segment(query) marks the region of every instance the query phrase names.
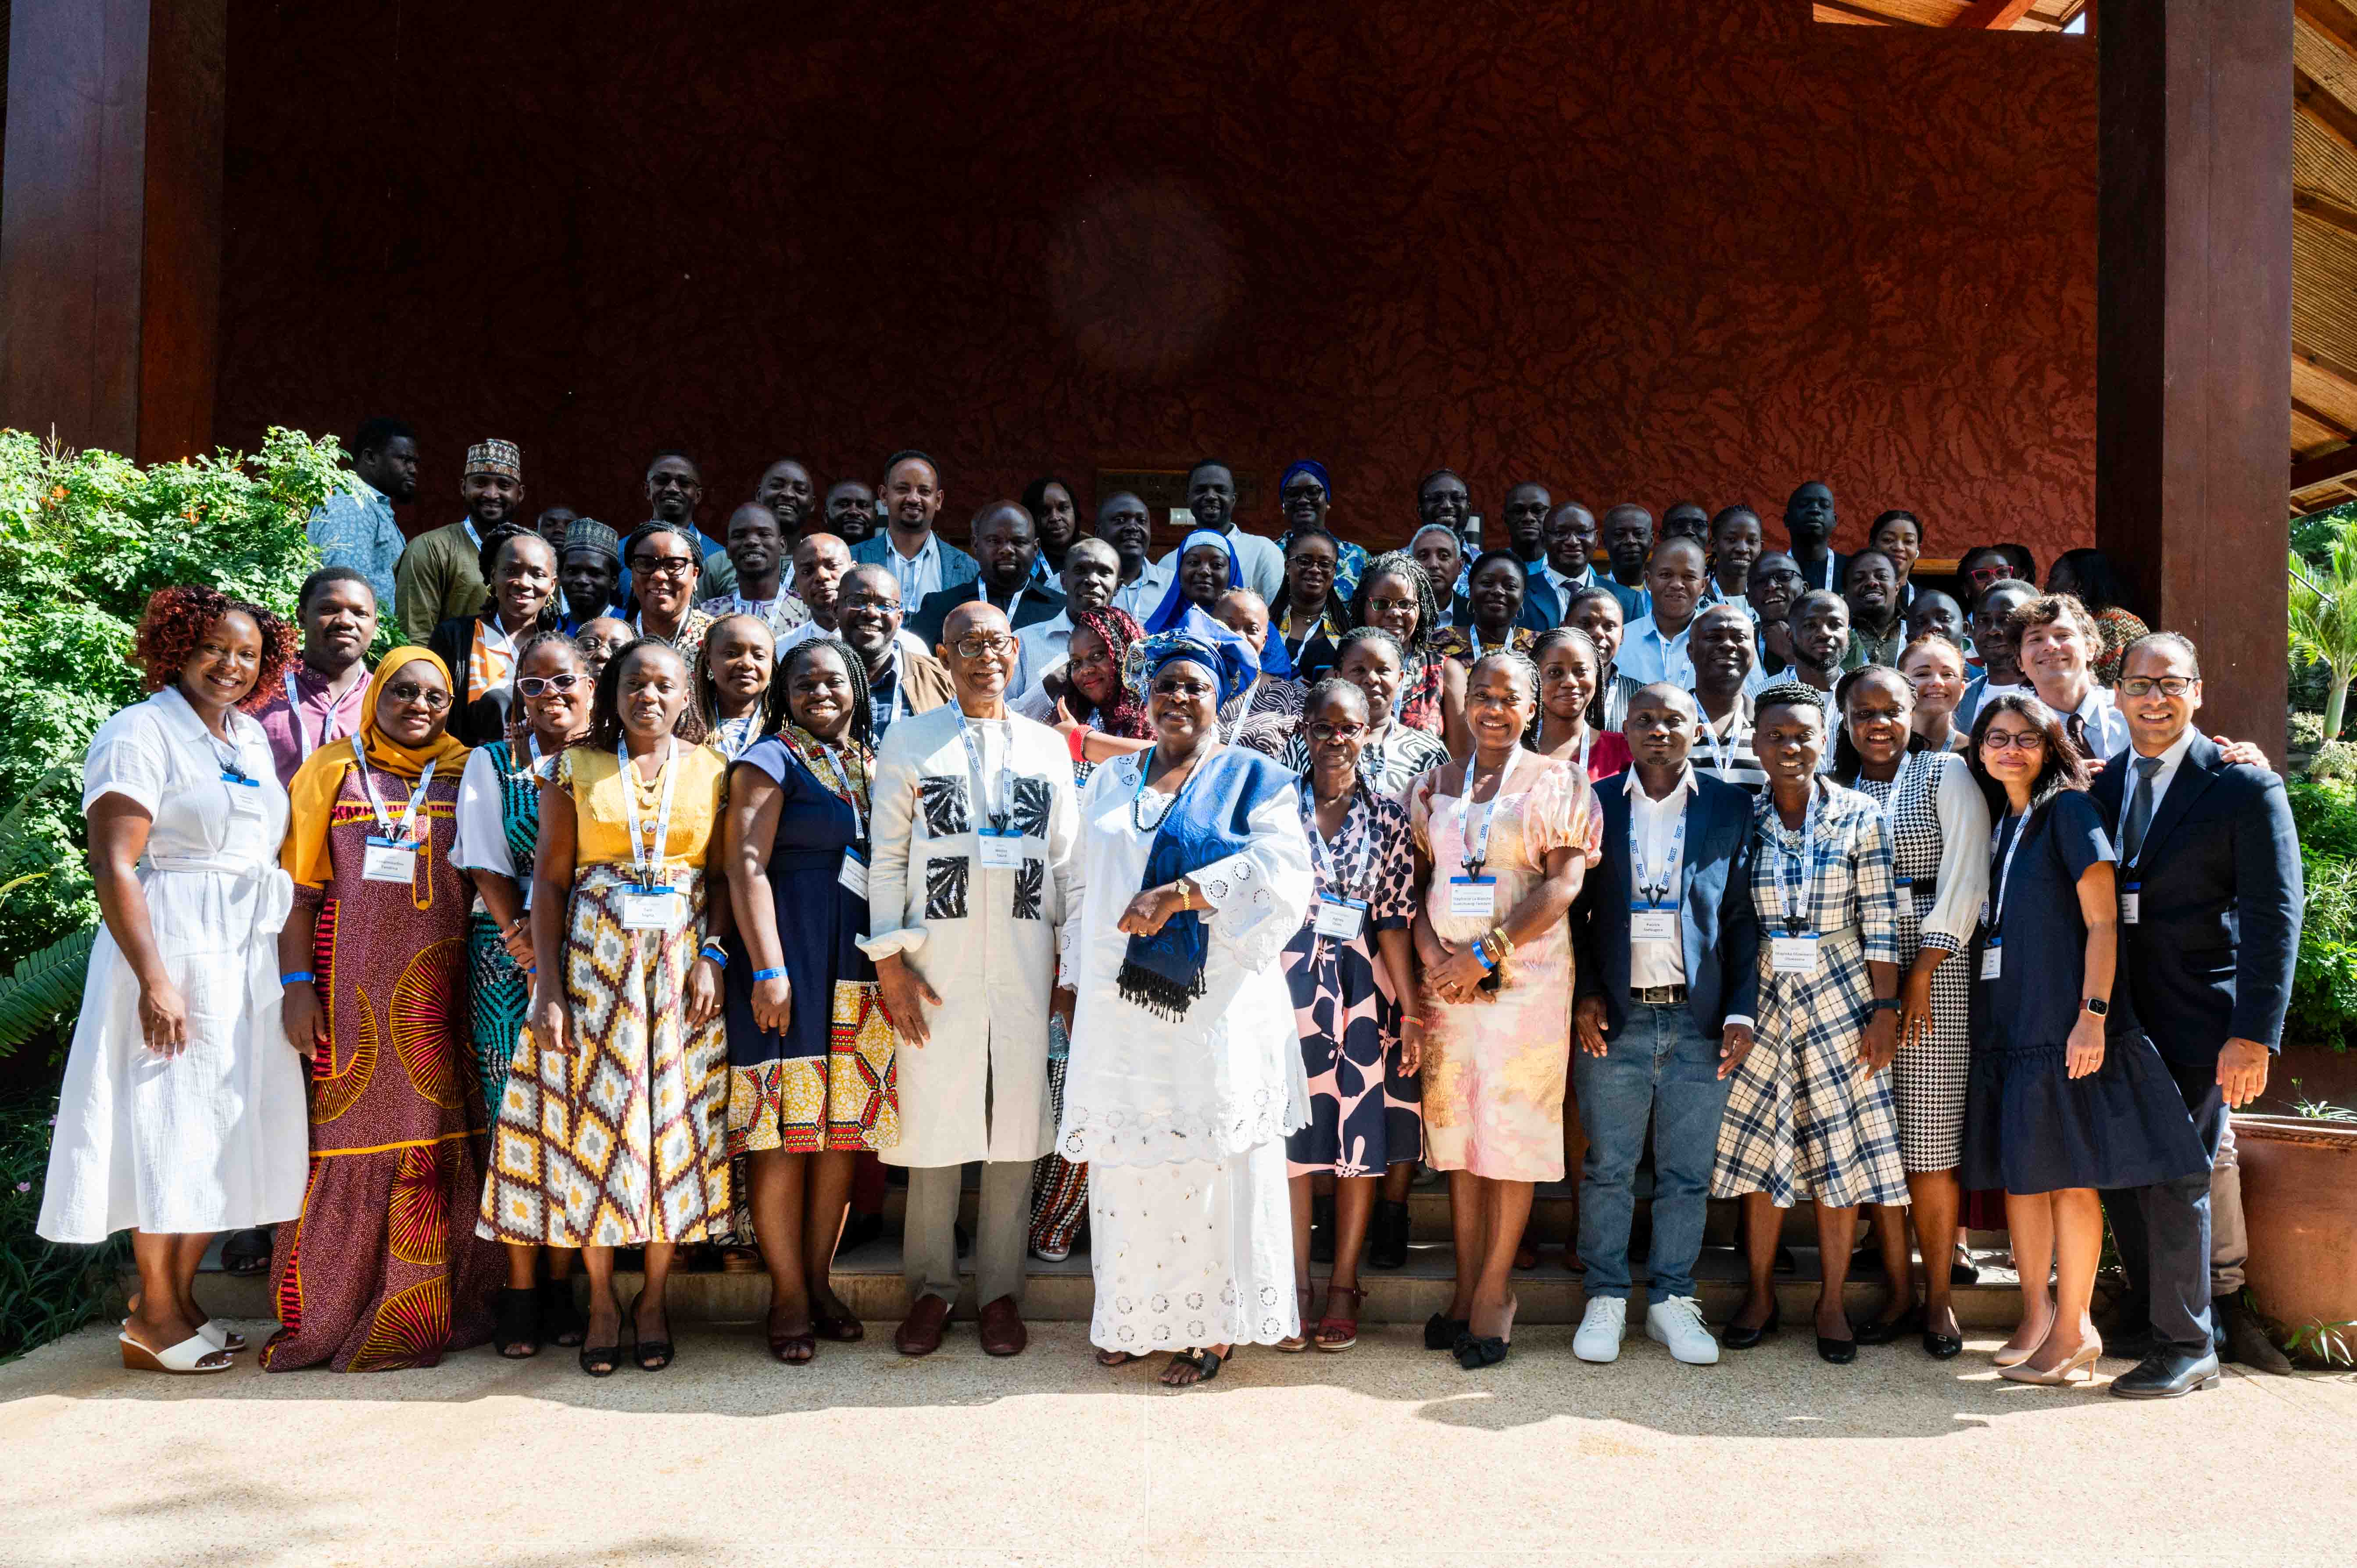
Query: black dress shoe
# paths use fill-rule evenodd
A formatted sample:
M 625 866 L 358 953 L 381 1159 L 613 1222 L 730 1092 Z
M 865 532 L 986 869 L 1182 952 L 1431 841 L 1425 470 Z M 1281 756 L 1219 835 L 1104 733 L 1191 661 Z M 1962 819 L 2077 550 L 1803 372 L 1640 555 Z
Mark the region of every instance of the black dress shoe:
M 2142 1359 L 2134 1369 L 2114 1380 L 2110 1389 L 2114 1396 L 2129 1399 L 2171 1399 L 2216 1386 L 2222 1379 L 2218 1360 L 2213 1353 L 2194 1354 L 2171 1347 L 2162 1347 Z
M 1925 1326 L 1921 1335 L 1921 1344 L 1925 1354 L 1932 1359 L 1944 1360 L 1960 1356 L 1964 1343 L 1961 1337 L 1940 1334 Z
M 1821 1359 L 1829 1364 L 1843 1365 L 1853 1363 L 1857 1359 L 1857 1339 L 1836 1340 L 1818 1333 L 1816 1337 L 1816 1349 Z
M 1876 1346 L 1891 1343 L 1910 1333 L 1921 1331 L 1926 1322 L 1921 1305 L 1911 1305 L 1899 1316 L 1891 1319 L 1871 1319 L 1863 1324 L 1852 1323 L 1854 1344 L 1864 1346 Z
M 1720 1337 L 1722 1347 L 1732 1349 L 1754 1348 L 1781 1327 L 1781 1304 L 1771 1305 L 1770 1314 L 1759 1325 L 1752 1327 L 1744 1327 L 1731 1321 L 1722 1329 Z
M 2280 1376 L 2292 1374 L 2292 1365 L 2251 1309 L 2239 1299 L 2221 1301 L 2213 1308 L 2217 1324 L 2221 1362 L 2236 1362 L 2253 1370 Z

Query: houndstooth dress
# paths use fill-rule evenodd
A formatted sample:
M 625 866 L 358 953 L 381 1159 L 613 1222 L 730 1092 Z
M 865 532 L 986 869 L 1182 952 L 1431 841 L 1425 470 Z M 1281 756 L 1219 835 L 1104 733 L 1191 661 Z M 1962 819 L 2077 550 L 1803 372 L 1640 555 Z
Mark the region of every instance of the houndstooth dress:
M 1952 954 L 1933 971 L 1930 1038 L 1900 1048 L 1889 1071 L 1900 1131 L 1902 1164 L 1909 1173 L 1952 1170 L 1960 1161 L 1969 1063 L 1970 963 L 1966 955 L 1987 886 L 1988 809 L 1961 755 L 1924 752 L 1905 756 L 1899 775 L 1891 780 L 1858 779 L 1854 787 L 1883 810 L 1892 837 L 1901 978 L 1925 946 Z
M 1807 1199 L 1837 1208 L 1866 1203 L 1905 1205 L 1909 1200 L 1889 1075 L 1869 1073 L 1857 1058 L 1874 993 L 1867 964 L 1900 961 L 1889 840 L 1879 809 L 1866 797 L 1819 779 L 1810 810 L 1815 842 L 1805 862 L 1803 832 L 1784 828 L 1770 796 L 1760 800 L 1754 830 L 1759 847 L 1751 887 L 1762 930 L 1756 1045 L 1732 1078 L 1717 1144 L 1711 1192 L 1721 1198 L 1762 1190 L 1781 1208 Z M 1773 972 L 1770 938 L 1787 929 L 1782 893 L 1796 873 L 1804 927 L 1821 935 L 1817 972 L 1807 976 Z

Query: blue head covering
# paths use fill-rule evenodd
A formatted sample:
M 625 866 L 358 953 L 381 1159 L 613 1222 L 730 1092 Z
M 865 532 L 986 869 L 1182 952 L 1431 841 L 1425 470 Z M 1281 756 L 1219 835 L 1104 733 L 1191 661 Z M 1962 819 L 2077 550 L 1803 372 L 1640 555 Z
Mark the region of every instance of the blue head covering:
M 1218 687 L 1217 704 L 1224 707 L 1262 671 L 1250 643 L 1239 634 L 1203 614 L 1198 607 L 1189 606 L 1177 627 L 1135 642 L 1128 656 L 1129 676 L 1142 703 L 1147 699 L 1153 677 L 1169 663 L 1184 660 L 1198 663 L 1211 672 Z
M 1325 490 L 1330 500 L 1334 493 L 1333 487 L 1326 468 L 1322 464 L 1313 459 L 1302 459 L 1293 463 L 1282 473 L 1277 489 L 1280 499 L 1286 484 L 1297 474 L 1306 474 L 1315 478 Z
M 1187 552 L 1200 545 L 1215 545 L 1226 553 L 1229 564 L 1229 589 L 1243 587 L 1244 581 L 1233 544 L 1229 536 L 1210 529 L 1190 530 L 1173 557 L 1173 576 L 1159 605 L 1143 621 L 1144 629 L 1150 635 L 1168 630 L 1183 618 L 1183 612 L 1189 607 L 1181 589 L 1180 573 Z

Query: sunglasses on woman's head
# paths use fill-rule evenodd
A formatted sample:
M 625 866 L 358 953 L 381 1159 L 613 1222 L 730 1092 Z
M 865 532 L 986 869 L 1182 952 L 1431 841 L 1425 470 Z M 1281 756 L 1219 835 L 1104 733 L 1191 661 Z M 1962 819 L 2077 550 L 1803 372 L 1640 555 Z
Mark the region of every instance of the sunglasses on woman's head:
M 583 673 L 565 673 L 552 677 L 522 677 L 516 680 L 515 686 L 520 694 L 528 698 L 535 698 L 550 693 L 563 694 L 569 692 L 576 685 L 589 682 L 592 678 Z

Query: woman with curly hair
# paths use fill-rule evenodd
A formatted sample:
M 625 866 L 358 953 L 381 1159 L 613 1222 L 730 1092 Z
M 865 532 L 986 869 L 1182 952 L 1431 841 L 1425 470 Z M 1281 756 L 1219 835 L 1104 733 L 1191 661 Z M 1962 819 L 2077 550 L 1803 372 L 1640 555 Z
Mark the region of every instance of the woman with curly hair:
M 305 1176 L 305 1094 L 300 1060 L 280 1037 L 275 937 L 288 912 L 291 886 L 275 864 L 288 813 L 264 733 L 251 713 L 274 694 L 295 650 L 292 630 L 274 613 L 205 587 L 168 587 L 150 596 L 132 654 L 153 696 L 117 713 L 97 730 L 85 757 L 83 799 L 102 923 L 89 960 L 81 1007 L 67 1065 L 37 1232 L 53 1241 L 90 1245 L 128 1228 L 141 1286 L 118 1337 L 124 1367 L 180 1374 L 224 1371 L 245 1344 L 196 1302 L 194 1275 L 214 1233 L 286 1221 L 301 1211 Z
M 1375 627 L 1391 634 L 1405 652 L 1404 679 L 1394 705 L 1393 716 L 1409 728 L 1445 737 L 1462 731 L 1466 667 L 1446 657 L 1435 643 L 1446 625 L 1446 605 L 1422 566 L 1406 552 L 1391 552 L 1376 557 L 1369 563 L 1351 603 L 1351 618 L 1355 627 Z
M 348 740 L 314 751 L 294 778 L 284 866 L 294 881 L 293 910 L 278 940 L 284 1036 L 312 1061 L 310 1169 L 299 1223 L 278 1230 L 272 1270 L 280 1329 L 262 1352 L 263 1365 L 274 1372 L 326 1363 L 340 1372 L 436 1366 L 445 1351 L 484 1343 L 493 1333 L 492 1294 L 505 1273 L 498 1249 L 474 1240 L 470 1217 L 482 1184 L 483 1092 L 470 1036 L 467 940 L 475 887 L 455 863 L 458 800 L 468 749 L 446 733 L 464 681 L 426 649 L 403 646 L 384 656 L 369 685 L 361 729 Z

